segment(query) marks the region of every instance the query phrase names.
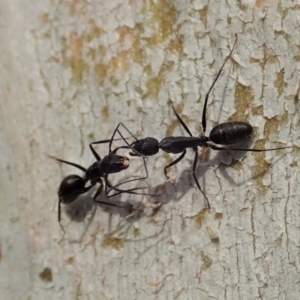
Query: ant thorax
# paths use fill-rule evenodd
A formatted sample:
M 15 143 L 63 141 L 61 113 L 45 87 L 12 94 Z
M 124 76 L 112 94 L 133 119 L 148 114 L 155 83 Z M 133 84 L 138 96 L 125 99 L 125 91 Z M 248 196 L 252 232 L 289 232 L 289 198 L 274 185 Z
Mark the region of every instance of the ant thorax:
M 86 173 L 86 177 L 91 181 L 97 181 L 99 177 L 103 177 L 105 173 L 105 172 L 102 167 L 102 163 L 103 161 L 106 157 L 101 161 L 97 161 L 92 164 L 87 170 Z

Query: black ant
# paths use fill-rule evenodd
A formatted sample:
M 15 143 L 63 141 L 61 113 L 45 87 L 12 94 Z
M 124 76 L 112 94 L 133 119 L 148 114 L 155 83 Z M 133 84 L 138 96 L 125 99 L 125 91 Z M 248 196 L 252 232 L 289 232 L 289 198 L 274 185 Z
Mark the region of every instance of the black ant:
M 292 147 L 282 147 L 266 149 L 253 149 L 229 148 L 217 146 L 216 144 L 223 145 L 230 145 L 249 139 L 253 131 L 253 127 L 249 124 L 245 122 L 235 121 L 222 123 L 214 127 L 210 132 L 209 137 L 205 136 L 206 126 L 206 113 L 208 98 L 212 89 L 213 88 L 221 73 L 225 64 L 231 55 L 237 42 L 237 35 L 235 41 L 235 42 L 229 54 L 226 58 L 209 89 L 205 97 L 204 106 L 202 116 L 202 124 L 203 132 L 197 137 L 193 136 L 187 126 L 178 114 L 173 106 L 171 106 L 177 118 L 186 131 L 189 135 L 189 137 L 182 136 L 172 137 L 167 137 L 158 142 L 157 139 L 150 137 L 138 140 L 123 123 L 118 124 L 117 130 L 125 142 L 126 142 L 127 146 L 118 147 L 115 151 L 121 148 L 131 149 L 130 156 L 150 156 L 156 154 L 160 149 L 168 153 L 177 154 L 181 153 L 180 156 L 168 165 L 164 167 L 164 173 L 167 178 L 167 169 L 182 160 L 186 153 L 186 148 L 192 148 L 195 153 L 192 171 L 194 179 L 198 188 L 206 199 L 208 208 L 210 208 L 210 204 L 207 197 L 204 192 L 203 192 L 196 176 L 196 171 L 198 160 L 198 151 L 197 147 L 209 147 L 214 150 L 228 150 L 262 152 L 290 148 Z M 134 142 L 130 144 L 123 138 L 121 133 L 118 128 L 120 125 L 135 138 Z
M 93 197 L 94 202 L 111 206 L 126 208 L 126 207 L 120 205 L 112 202 L 100 201 L 96 199 L 103 192 L 103 185 L 102 178 L 104 179 L 105 185 L 105 194 L 107 198 L 109 198 L 124 193 L 140 195 L 147 195 L 149 194 L 135 192 L 135 190 L 142 189 L 144 187 L 133 188 L 126 190 L 119 189 L 117 187 L 126 183 L 144 179 L 148 177 L 147 167 L 146 169 L 146 176 L 134 179 L 127 180 L 114 186 L 111 183 L 108 179 L 108 174 L 117 173 L 128 168 L 130 161 L 127 157 L 116 155 L 117 149 L 111 150 L 112 141 L 114 140 L 115 131 L 111 139 L 96 142 L 92 142 L 89 146 L 96 160 L 91 166 L 87 169 L 75 163 L 67 161 L 49 155 L 49 157 L 66 164 L 71 165 L 81 170 L 85 173 L 83 177 L 73 174 L 66 176 L 61 182 L 58 191 L 58 221 L 61 222 L 61 203 L 65 204 L 69 204 L 76 200 L 81 195 L 87 192 L 99 182 L 100 186 Z M 106 143 L 109 142 L 109 154 L 102 159 L 100 157 L 94 149 L 92 145 L 97 144 Z M 112 190 L 117 191 L 113 194 L 109 194 Z M 144 167 L 146 167 L 145 159 L 143 157 L 144 163 Z M 90 182 L 90 186 L 86 186 L 87 182 Z

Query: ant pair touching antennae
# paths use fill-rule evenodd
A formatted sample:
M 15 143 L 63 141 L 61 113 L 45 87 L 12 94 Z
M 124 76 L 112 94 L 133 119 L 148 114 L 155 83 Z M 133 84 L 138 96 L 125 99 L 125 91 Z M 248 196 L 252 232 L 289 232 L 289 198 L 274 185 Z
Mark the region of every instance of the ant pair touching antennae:
M 61 222 L 61 204 L 65 204 L 67 205 L 73 202 L 81 195 L 89 191 L 94 186 L 99 182 L 100 185 L 93 197 L 94 202 L 116 207 L 129 208 L 116 203 L 97 200 L 98 196 L 103 192 L 103 178 L 105 185 L 105 196 L 108 198 L 124 193 L 139 195 L 148 195 L 150 194 L 136 192 L 136 190 L 143 189 L 145 187 L 140 187 L 123 190 L 117 187 L 127 183 L 148 178 L 148 173 L 145 162 L 145 159 L 143 158 L 146 176 L 138 178 L 127 180 L 114 186 L 111 183 L 108 179 L 109 174 L 121 172 L 129 167 L 130 160 L 124 156 L 116 155 L 116 149 L 111 151 L 112 142 L 117 131 L 115 131 L 111 139 L 102 141 L 92 142 L 89 146 L 96 160 L 91 166 L 87 169 L 75 163 L 60 159 L 50 155 L 49 157 L 58 161 L 59 162 L 74 166 L 84 172 L 84 176 L 80 177 L 79 175 L 73 174 L 66 176 L 61 182 L 58 191 L 58 221 Z M 94 144 L 109 143 L 109 153 L 102 160 L 93 147 Z M 115 190 L 115 193 L 111 194 L 109 193 Z M 90 185 L 86 186 L 89 181 Z
M 181 155 L 164 168 L 164 173 L 167 178 L 167 169 L 182 160 L 186 154 L 186 149 L 191 148 L 195 154 L 192 169 L 193 177 L 198 188 L 205 198 L 209 210 L 210 206 L 208 198 L 202 190 L 196 175 L 196 171 L 198 162 L 198 147 L 209 148 L 219 151 L 227 150 L 240 151 L 263 152 L 291 148 L 293 147 L 281 147 L 265 149 L 235 148 L 223 147 L 247 140 L 252 134 L 253 128 L 249 123 L 237 121 L 225 122 L 214 127 L 210 132 L 209 136 L 205 136 L 206 128 L 206 113 L 208 100 L 209 96 L 221 73 L 226 63 L 231 56 L 237 42 L 237 35 L 234 44 L 229 54 L 224 61 L 205 96 L 204 105 L 202 115 L 202 131 L 198 137 L 193 136 L 189 129 L 172 105 L 172 108 L 178 120 L 189 136 L 171 136 L 163 138 L 160 142 L 151 136 L 143 139 L 137 139 L 123 123 L 118 124 L 110 140 L 97 141 L 90 144 L 90 148 L 96 160 L 87 170 L 80 165 L 53 157 L 51 157 L 60 162 L 71 165 L 81 170 L 86 174 L 82 177 L 75 175 L 70 175 L 64 178 L 61 183 L 58 192 L 59 198 L 58 217 L 59 223 L 61 216 L 61 203 L 68 204 L 72 202 L 80 195 L 85 193 L 98 183 L 101 185 L 93 197 L 95 202 L 113 206 L 125 207 L 112 202 L 98 201 L 97 198 L 103 189 L 103 178 L 105 183 L 105 195 L 109 198 L 119 194 L 125 193 L 141 195 L 151 195 L 149 194 L 135 192 L 139 189 L 143 189 L 142 187 L 125 190 L 118 188 L 119 186 L 129 182 L 148 178 L 148 172 L 145 157 L 157 154 L 160 149 L 167 153 L 178 154 Z M 129 158 L 117 155 L 117 151 L 121 149 L 130 149 L 129 155 L 142 157 L 146 176 L 128 180 L 113 186 L 108 179 L 108 174 L 117 173 L 129 167 Z M 100 156 L 97 154 L 92 145 L 106 143 L 109 142 L 109 154 L 101 160 Z M 116 133 L 119 133 L 126 145 L 117 147 L 112 152 L 112 142 Z M 129 144 L 118 128 L 122 127 L 133 137 L 135 141 Z M 116 192 L 110 195 L 111 190 Z M 85 185 L 90 182 L 89 186 Z
M 159 149 L 163 150 L 164 152 L 181 155 L 171 163 L 164 167 L 164 173 L 167 178 L 167 169 L 176 164 L 184 158 L 187 148 L 192 148 L 195 153 L 192 171 L 194 179 L 198 188 L 206 199 L 208 208 L 210 208 L 210 204 L 207 197 L 201 188 L 201 187 L 196 176 L 196 170 L 198 162 L 198 147 L 208 148 L 208 147 L 214 150 L 226 150 L 243 151 L 262 152 L 290 148 L 292 147 L 282 147 L 265 149 L 233 148 L 221 147 L 217 145 L 221 145 L 228 146 L 249 139 L 253 132 L 253 128 L 249 123 L 237 121 L 234 121 L 222 123 L 214 127 L 210 132 L 209 137 L 205 136 L 206 126 L 206 113 L 208 100 L 210 93 L 221 73 L 225 64 L 230 57 L 234 49 L 237 42 L 237 35 L 234 44 L 229 54 L 226 58 L 211 85 L 205 97 L 202 115 L 202 133 L 200 133 L 199 137 L 194 137 L 187 126 L 172 105 L 172 108 L 178 120 L 188 134 L 189 136 L 166 137 L 159 142 L 156 138 L 149 137 L 142 139 L 137 139 L 123 123 L 119 123 L 116 129 L 126 144 L 128 146 L 122 146 L 115 149 L 115 153 L 122 148 L 131 149 L 130 156 L 150 156 L 158 153 Z M 135 138 L 134 142 L 130 144 L 128 143 L 119 130 L 120 125 Z

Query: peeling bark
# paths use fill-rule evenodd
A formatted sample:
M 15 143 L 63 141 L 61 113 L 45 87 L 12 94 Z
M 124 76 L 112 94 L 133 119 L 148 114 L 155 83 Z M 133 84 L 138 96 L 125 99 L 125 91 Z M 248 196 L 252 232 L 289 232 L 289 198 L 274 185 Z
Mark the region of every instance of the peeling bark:
M 1 225 L 0 232 L 0 299 L 298 299 L 300 292 L 299 182 L 298 155 L 300 143 L 299 116 L 299 5 L 292 1 L 116 1 L 12 1 L 0 1 L 1 126 L 0 137 L 1 156 L 0 181 L 2 204 L 0 212 Z M 207 212 L 205 199 L 196 188 L 191 173 L 193 152 L 189 151 L 184 160 L 170 169 L 170 182 L 163 176 L 163 167 L 176 157 L 161 152 L 147 160 L 149 172 L 149 192 L 164 193 L 159 197 L 123 195 L 116 201 L 144 202 L 147 214 L 127 220 L 125 211 L 93 205 L 87 196 L 63 213 L 64 237 L 57 221 L 57 187 L 64 176 L 80 171 L 48 159 L 49 154 L 88 167 L 94 160 L 88 146 L 90 142 L 109 138 L 118 123 L 123 122 L 140 138 L 152 136 L 160 140 L 167 135 L 185 135 L 171 108 L 172 102 L 195 136 L 201 132 L 201 116 L 205 94 L 233 44 L 237 32 L 238 44 L 210 96 L 207 114 L 207 134 L 216 124 L 229 120 L 248 121 L 256 129 L 251 146 L 255 148 L 294 145 L 293 149 L 263 153 L 216 152 L 200 150 L 199 180 L 213 208 Z M 141 159 L 133 160 L 128 172 L 112 176 L 113 181 L 142 174 Z M 150 204 L 160 200 L 165 204 L 152 216 Z M 107 144 L 96 148 L 101 156 L 107 155 Z

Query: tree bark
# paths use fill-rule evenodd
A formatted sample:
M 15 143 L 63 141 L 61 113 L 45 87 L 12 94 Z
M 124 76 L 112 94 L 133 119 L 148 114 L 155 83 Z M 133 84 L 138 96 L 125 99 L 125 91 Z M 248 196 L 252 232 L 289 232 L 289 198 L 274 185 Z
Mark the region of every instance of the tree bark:
M 299 50 L 300 44 L 299 5 L 292 1 L 95 1 L 2 1 L 0 5 L 0 65 L 1 117 L 0 127 L 1 166 L 0 291 L 1 299 L 287 299 L 299 299 L 300 290 L 299 183 L 298 158 L 299 136 Z M 250 148 L 294 147 L 289 149 L 258 153 L 199 149 L 198 179 L 212 206 L 208 211 L 205 199 L 196 186 L 192 174 L 194 152 L 189 148 L 184 159 L 168 170 L 169 179 L 164 177 L 163 168 L 178 156 L 161 152 L 147 159 L 149 179 L 137 184 L 149 187 L 144 191 L 158 196 L 138 196 L 126 194 L 108 200 L 144 204 L 145 214 L 126 219 L 127 210 L 92 204 L 91 192 L 69 206 L 63 206 L 62 219 L 65 235 L 57 222 L 57 188 L 67 174 L 81 174 L 79 169 L 58 163 L 47 156 L 52 155 L 88 167 L 95 161 L 88 145 L 95 140 L 109 139 L 118 123 L 122 122 L 139 138 L 154 137 L 160 140 L 167 136 L 187 136 L 171 109 L 172 103 L 195 137 L 202 133 L 201 120 L 205 95 L 235 41 L 235 33 L 238 37 L 237 45 L 210 95 L 207 110 L 207 135 L 216 124 L 234 120 L 250 122 L 255 130 Z M 143 175 L 142 158 L 131 158 L 129 170 L 110 176 L 113 183 Z M 108 155 L 108 144 L 96 148 L 101 157 Z M 152 204 L 164 203 L 152 214 Z M 113 145 L 125 145 L 121 139 Z

